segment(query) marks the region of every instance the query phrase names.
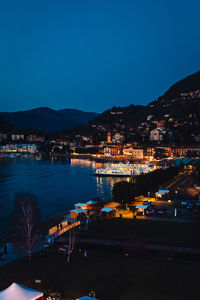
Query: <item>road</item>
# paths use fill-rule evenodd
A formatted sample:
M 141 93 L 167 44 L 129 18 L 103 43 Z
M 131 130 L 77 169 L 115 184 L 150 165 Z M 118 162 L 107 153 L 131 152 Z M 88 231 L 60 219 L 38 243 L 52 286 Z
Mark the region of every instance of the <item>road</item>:
M 194 177 L 194 173 L 192 172 L 190 173 L 186 172 L 176 177 L 175 181 L 168 185 L 167 189 L 169 189 L 173 191 L 183 189 L 187 189 L 185 188 L 191 187 L 193 186 L 195 182 Z
M 137 197 L 141 199 L 137 201 L 133 204 L 136 205 L 142 205 L 143 203 L 143 201 L 147 200 L 151 202 L 152 205 L 161 207 L 162 206 L 168 207 L 169 205 L 169 204 L 166 200 L 158 199 L 154 198 L 156 197 L 150 197 L 140 196 L 142 197 Z
M 163 251 L 166 251 L 176 253 L 195 254 L 200 254 L 200 249 L 196 248 L 183 247 L 177 246 L 171 246 L 156 244 L 147 243 L 143 244 L 138 243 L 134 241 L 133 243 L 132 241 L 132 249 L 143 247 L 147 249 Z M 95 239 L 93 238 L 79 238 L 78 241 L 79 244 L 89 244 L 105 246 L 118 247 L 122 248 L 125 247 L 127 242 L 126 241 L 114 240 Z M 60 238 L 59 241 L 62 242 L 66 242 L 66 238 Z
M 155 216 L 137 216 L 137 219 L 142 220 L 160 221 L 167 222 L 184 223 L 191 223 L 191 221 L 192 221 L 195 222 L 192 220 L 188 218 L 189 219 L 184 219 L 177 217 L 165 217 L 157 216 L 159 217 Z M 197 221 L 195 223 L 199 224 L 199 221 Z

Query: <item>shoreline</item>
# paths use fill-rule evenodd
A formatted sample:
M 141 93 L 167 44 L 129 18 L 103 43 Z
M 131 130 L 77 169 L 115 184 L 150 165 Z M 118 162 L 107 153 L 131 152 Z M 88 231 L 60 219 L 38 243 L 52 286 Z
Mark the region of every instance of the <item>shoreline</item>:
M 113 162 L 118 163 L 122 162 L 127 163 L 127 162 L 132 163 L 137 163 L 139 164 L 144 163 L 148 160 L 144 159 L 133 159 L 128 157 L 124 158 L 120 157 L 94 157 L 93 155 L 87 154 L 65 155 L 67 154 L 51 154 L 51 152 L 49 156 L 51 160 L 51 158 L 60 159 L 67 159 L 65 158 L 72 159 L 83 159 L 93 161 L 99 163 L 106 163 Z

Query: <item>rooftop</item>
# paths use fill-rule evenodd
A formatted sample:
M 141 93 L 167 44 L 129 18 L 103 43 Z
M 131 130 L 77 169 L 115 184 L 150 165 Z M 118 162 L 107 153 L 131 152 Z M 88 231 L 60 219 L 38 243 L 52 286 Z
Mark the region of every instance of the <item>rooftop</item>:
M 87 204 L 95 204 L 96 202 L 91 200 L 86 203 Z
M 137 205 L 136 208 L 141 209 L 147 209 L 148 208 L 150 204 L 146 204 L 148 205 Z
M 83 213 L 85 213 L 87 211 L 83 209 L 73 209 L 75 210 L 70 210 L 70 212 Z
M 86 203 L 77 203 L 73 205 L 76 206 L 81 207 L 86 205 Z
M 115 211 L 115 209 L 113 208 L 105 207 L 100 210 L 103 212 L 108 212 Z

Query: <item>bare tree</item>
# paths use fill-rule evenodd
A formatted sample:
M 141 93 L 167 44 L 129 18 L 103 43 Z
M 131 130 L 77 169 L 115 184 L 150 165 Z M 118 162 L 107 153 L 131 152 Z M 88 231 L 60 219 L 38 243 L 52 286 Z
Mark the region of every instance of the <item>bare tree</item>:
M 33 195 L 26 193 L 18 193 L 15 197 L 14 210 L 13 221 L 14 229 L 13 227 L 14 235 L 14 240 L 15 244 L 24 250 L 28 255 L 30 261 L 31 259 L 32 251 L 36 244 L 39 238 L 39 234 L 38 225 L 39 215 L 36 201 Z
M 70 258 L 70 256 L 74 249 L 75 243 L 75 228 L 73 228 L 69 230 L 69 242 L 67 252 L 67 261 L 69 264 Z

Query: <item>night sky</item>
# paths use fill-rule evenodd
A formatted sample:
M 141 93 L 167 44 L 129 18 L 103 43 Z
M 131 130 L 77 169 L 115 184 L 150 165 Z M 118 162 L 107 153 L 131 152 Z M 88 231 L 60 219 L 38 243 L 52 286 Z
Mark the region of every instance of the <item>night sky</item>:
M 188 1 L 180 0 L 157 1 L 143 0 L 122 1 L 114 0 L 89 0 L 0 0 L 0 111 L 12 111 L 29 109 L 41 106 L 47 106 L 54 109 L 75 108 L 83 110 L 100 112 L 113 106 L 122 106 L 132 104 L 146 104 L 164 93 L 175 82 L 199 70 L 200 62 L 200 2 L 192 0 Z

